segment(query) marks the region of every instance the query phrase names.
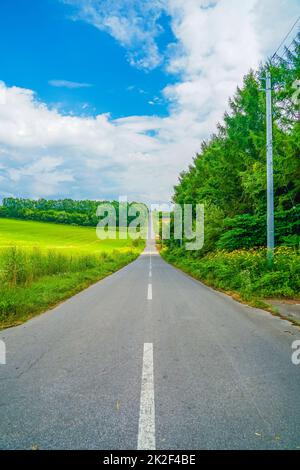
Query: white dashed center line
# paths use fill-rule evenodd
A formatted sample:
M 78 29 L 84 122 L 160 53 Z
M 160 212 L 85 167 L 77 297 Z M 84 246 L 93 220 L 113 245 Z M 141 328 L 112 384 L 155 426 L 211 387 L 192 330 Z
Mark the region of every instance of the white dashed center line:
M 152 300 L 152 284 L 148 284 L 148 289 L 147 300 Z
M 155 442 L 155 414 L 154 391 L 153 353 L 153 343 L 144 343 L 143 360 L 142 381 L 141 390 L 139 423 L 138 438 L 138 450 L 155 450 L 156 445 Z

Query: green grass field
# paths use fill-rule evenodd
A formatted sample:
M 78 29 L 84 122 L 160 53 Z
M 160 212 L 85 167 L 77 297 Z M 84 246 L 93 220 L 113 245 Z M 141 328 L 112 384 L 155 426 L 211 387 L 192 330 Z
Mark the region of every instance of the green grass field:
M 0 218 L 0 328 L 17 325 L 42 312 L 52 307 L 95 282 L 116 271 L 135 259 L 143 249 L 145 245 L 144 240 L 116 239 L 99 240 L 96 236 L 96 228 L 71 226 Z
M 112 239 L 101 240 L 97 238 L 95 227 L 83 227 L 49 223 L 0 218 L 0 249 L 14 246 L 27 249 L 37 247 L 41 250 L 52 250 L 61 251 L 64 253 L 89 253 L 112 252 L 113 250 L 124 251 L 128 251 L 128 249 L 135 251 L 137 248 L 132 240 Z

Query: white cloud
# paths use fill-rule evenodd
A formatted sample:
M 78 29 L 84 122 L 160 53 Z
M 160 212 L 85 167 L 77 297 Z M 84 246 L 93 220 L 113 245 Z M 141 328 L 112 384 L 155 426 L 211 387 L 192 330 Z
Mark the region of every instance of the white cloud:
M 253 17 L 252 12 L 257 0 L 249 0 L 242 2 L 235 0 L 220 0 L 212 4 L 203 1 L 185 0 L 173 0 L 170 4 L 170 10 L 173 20 L 173 30 L 179 43 L 173 46 L 173 52 L 168 64 L 169 71 L 179 73 L 181 78 L 175 85 L 167 86 L 164 91 L 165 95 L 172 102 L 172 115 L 175 120 L 182 114 L 189 122 L 188 127 L 192 126 L 200 138 L 206 136 L 208 131 L 213 130 L 217 121 L 221 119 L 229 98 L 234 92 L 243 75 L 252 67 L 256 66 L 262 57 L 257 36 L 252 25 Z
M 58 191 L 61 184 L 69 183 L 74 181 L 74 178 L 69 170 L 62 170 L 61 166 L 63 162 L 62 158 L 49 157 L 45 156 L 26 164 L 22 167 L 14 168 L 8 168 L 7 173 L 13 183 L 17 183 L 26 181 L 30 184 L 32 193 L 37 195 L 42 193 L 45 196 L 49 196 Z
M 32 91 L 15 87 L 9 88 L 0 83 L 0 95 L 5 96 L 5 101 L 0 107 L 0 176 L 6 178 L 1 183 L 1 195 L 10 194 L 29 196 L 57 196 L 103 198 L 127 194 L 129 198 L 156 202 L 168 200 L 179 173 L 189 165 L 202 140 L 215 130 L 216 122 L 221 119 L 229 97 L 250 67 L 255 66 L 275 50 L 284 34 L 288 23 L 292 24 L 299 4 L 298 0 L 266 0 L 263 8 L 258 0 L 220 0 L 213 2 L 201 0 L 169 0 L 167 8 L 176 42 L 170 46 L 167 66 L 169 71 L 178 74 L 178 82 L 166 87 L 162 94 L 170 101 L 170 112 L 168 117 L 162 118 L 155 116 L 130 116 L 115 120 L 106 114 L 95 118 L 65 115 L 39 102 Z M 145 25 L 152 2 L 139 2 L 139 7 L 135 10 L 136 2 L 125 1 L 130 14 L 123 18 L 124 12 L 117 1 L 112 11 L 124 25 L 128 19 L 142 14 L 141 4 L 149 4 L 147 15 L 133 24 L 139 31 L 134 37 L 145 38 L 144 61 L 149 50 L 150 32 L 154 22 L 149 27 Z M 100 2 L 78 0 L 88 15 Z M 119 31 L 120 42 L 132 53 L 132 39 L 125 40 Z M 266 15 L 265 5 L 268 1 L 271 8 L 270 16 Z M 117 38 L 117 32 L 110 26 L 107 30 Z M 104 1 L 105 9 L 113 3 Z M 107 16 L 96 16 L 100 22 Z M 152 4 L 158 9 L 159 1 Z
M 272 56 L 273 54 L 284 38 L 285 34 L 288 33 L 300 14 L 300 4 L 299 0 L 266 0 L 258 2 L 255 6 L 253 26 L 256 33 L 260 40 L 260 43 L 264 56 Z M 292 34 L 287 39 L 284 43 L 288 46 L 290 45 L 298 29 L 294 29 Z
M 55 87 L 59 87 L 73 89 L 84 88 L 88 88 L 92 86 L 92 85 L 88 83 L 72 82 L 74 81 L 60 80 L 53 79 L 48 81 L 49 85 Z
M 162 58 L 155 40 L 162 30 L 159 24 L 159 18 L 166 4 L 166 0 L 153 0 L 149 1 L 131 0 L 61 0 L 67 4 L 72 5 L 77 7 L 77 11 L 73 18 L 83 20 L 93 25 L 99 30 L 107 32 L 117 40 L 127 51 L 127 56 L 130 64 L 142 69 L 150 70 L 158 66 L 161 62 Z

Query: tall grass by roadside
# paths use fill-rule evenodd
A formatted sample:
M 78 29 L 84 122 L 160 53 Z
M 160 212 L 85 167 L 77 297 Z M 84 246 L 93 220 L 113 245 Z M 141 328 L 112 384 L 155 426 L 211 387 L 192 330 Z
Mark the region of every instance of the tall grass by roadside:
M 269 268 L 267 261 L 266 249 L 237 250 L 232 252 L 218 251 L 209 254 L 201 258 L 194 258 L 190 256 L 183 250 L 178 249 L 170 250 L 163 249 L 161 254 L 168 261 L 184 271 L 198 279 L 203 281 L 212 286 L 222 290 L 238 293 L 243 300 L 251 300 L 275 297 L 290 298 L 300 298 L 300 254 L 297 249 L 285 247 L 279 247 L 275 251 L 273 268 Z
M 42 252 L 37 248 L 29 250 L 13 247 L 0 251 L 0 328 L 16 325 L 39 313 L 78 292 L 92 283 L 116 271 L 135 259 L 139 254 L 135 251 L 114 251 L 110 253 L 69 255 L 54 251 Z
M 66 255 L 59 252 L 51 251 L 43 253 L 37 247 L 30 251 L 14 247 L 3 250 L 0 254 L 0 275 L 1 285 L 5 285 L 11 288 L 18 286 L 23 286 L 28 285 L 44 276 L 51 275 L 79 272 L 95 268 L 105 261 L 114 258 L 114 252 L 110 255 L 104 252 L 98 255 L 91 254 L 79 255 Z

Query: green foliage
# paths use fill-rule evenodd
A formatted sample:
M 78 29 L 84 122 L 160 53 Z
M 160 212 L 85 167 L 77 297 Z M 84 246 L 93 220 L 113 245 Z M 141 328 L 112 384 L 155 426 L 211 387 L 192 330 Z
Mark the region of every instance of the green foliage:
M 100 219 L 96 214 L 97 208 L 101 205 L 111 204 L 115 208 L 117 225 L 119 226 L 119 216 L 121 204 L 117 201 L 99 201 L 83 200 L 75 201 L 71 199 L 55 200 L 38 199 L 38 200 L 15 198 L 3 198 L 3 207 L 0 206 L 0 217 L 17 218 L 34 221 L 51 222 L 59 224 L 64 224 L 84 226 L 96 226 Z M 127 225 L 136 217 L 127 216 Z M 141 205 L 144 209 L 147 213 L 146 205 Z M 128 211 L 131 205 L 137 203 L 128 204 Z
M 266 216 L 258 215 L 243 214 L 225 220 L 224 225 L 225 229 L 216 244 L 218 248 L 228 250 L 235 250 L 239 248 L 248 248 L 262 246 L 266 246 Z M 275 213 L 275 237 L 277 245 L 299 246 L 299 236 L 296 234 L 300 234 L 300 204 L 298 206 L 290 210 Z
M 252 300 L 253 298 L 268 297 L 295 297 L 300 298 L 300 256 L 299 251 L 291 248 L 281 247 L 276 250 L 274 258 L 274 267 L 270 269 L 266 260 L 266 249 L 237 250 L 229 253 L 224 251 L 217 251 L 201 258 L 193 259 L 182 256 L 182 252 L 174 250 L 170 251 L 166 250 L 161 252 L 165 259 L 195 277 L 206 282 L 215 287 L 225 291 L 238 292 L 244 300 Z
M 264 79 L 265 67 L 261 67 L 257 72 L 252 71 L 246 76 L 242 87 L 238 88 L 234 96 L 229 102 L 229 111 L 225 115 L 222 125 L 218 124 L 218 132 L 207 141 L 202 143 L 201 150 L 186 172 L 181 173 L 178 184 L 174 189 L 173 201 L 180 204 L 189 203 L 203 203 L 205 207 L 205 242 L 203 254 L 218 247 L 229 249 L 266 245 L 265 227 L 266 201 L 266 135 Z M 277 227 L 276 240 L 278 244 L 292 243 L 300 233 L 299 224 L 295 222 L 294 213 L 299 217 L 300 194 L 300 135 L 299 106 L 292 101 L 294 91 L 293 84 L 295 80 L 300 78 L 300 34 L 285 59 L 278 58 L 277 65 L 272 65 L 274 117 L 274 178 L 276 223 Z M 219 219 L 221 213 L 225 219 L 224 224 Z M 210 211 L 216 214 L 215 220 Z
M 274 131 L 274 165 L 275 239 L 277 247 L 272 270 L 267 264 L 266 241 L 266 116 L 264 86 L 265 67 L 261 67 L 257 72 L 252 71 L 245 77 L 243 85 L 229 102 L 229 112 L 225 114 L 223 124 L 218 126 L 218 132 L 207 141 L 202 143 L 201 150 L 187 171 L 181 173 L 178 184 L 174 189 L 173 202 L 180 204 L 205 204 L 205 247 L 199 252 L 187 252 L 176 240 L 164 241 L 163 257 L 185 271 L 217 288 L 238 293 L 246 300 L 267 297 L 300 297 L 300 258 L 299 253 L 300 231 L 300 133 L 299 106 L 291 99 L 295 91 L 292 84 L 300 78 L 300 34 L 290 51 L 286 51 L 285 59 L 277 58 L 276 65 L 270 65 L 273 79 Z

